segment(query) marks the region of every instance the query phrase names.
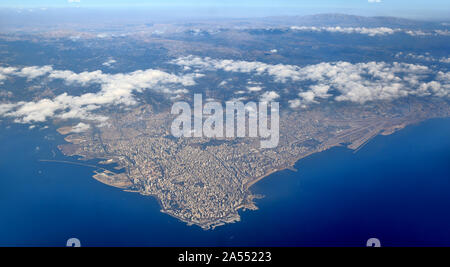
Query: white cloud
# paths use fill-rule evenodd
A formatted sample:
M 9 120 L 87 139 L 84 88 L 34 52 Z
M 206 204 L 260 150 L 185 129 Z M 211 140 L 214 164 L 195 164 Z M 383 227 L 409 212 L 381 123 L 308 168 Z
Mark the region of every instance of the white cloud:
M 80 122 L 80 123 L 73 127 L 72 128 L 70 132 L 71 133 L 80 133 L 85 132 L 89 130 L 91 128 L 89 124 L 87 124 Z
M 262 75 L 263 74 L 267 74 L 275 77 L 277 81 L 285 82 L 289 79 L 294 80 L 299 80 L 300 78 L 298 75 L 299 67 L 291 65 L 270 65 L 265 63 L 257 62 L 240 61 L 226 60 L 219 60 L 208 58 L 210 57 L 203 58 L 192 56 L 187 56 L 172 61 L 172 63 L 182 66 L 187 66 L 193 68 L 197 68 L 209 70 L 221 70 L 229 72 L 234 72 L 254 74 Z
M 369 3 L 380 3 L 383 1 L 379 0 L 368 0 Z
M 72 96 L 64 93 L 52 99 L 43 99 L 38 101 L 26 102 L 21 102 L 13 104 L 0 104 L 0 115 L 15 118 L 15 121 L 21 123 L 44 122 L 51 118 L 70 119 L 78 119 L 98 121 L 102 122 L 108 119 L 104 116 L 92 113 L 105 106 L 116 105 L 123 105 L 128 106 L 136 104 L 137 100 L 134 97 L 134 92 L 141 92 L 146 89 L 149 89 L 170 95 L 183 93 L 187 93 L 186 88 L 180 88 L 180 86 L 190 86 L 195 85 L 195 79 L 203 76 L 197 73 L 180 76 L 153 69 L 141 70 L 130 73 L 110 74 L 106 74 L 99 71 L 76 73 L 69 71 L 54 70 L 48 66 L 43 67 L 27 67 L 19 70 L 17 69 L 1 70 L 17 76 L 24 77 L 30 80 L 48 74 L 48 79 L 60 79 L 64 81 L 69 85 L 76 84 L 83 86 L 94 84 L 100 84 L 101 90 L 95 93 L 88 93 L 78 96 Z
M 400 52 L 395 55 L 396 58 L 415 59 L 414 60 L 431 62 L 450 63 L 450 56 L 448 59 L 447 57 L 437 58 L 433 56 L 428 52 L 424 54 L 420 54 L 408 53 L 408 54 Z
M 116 63 L 118 62 L 114 59 L 110 59 L 102 64 L 103 66 L 110 67 Z
M 0 65 L 0 84 L 2 84 L 4 79 L 5 81 L 8 77 L 9 76 L 17 70 L 16 68 L 8 67 L 1 67 Z
M 439 61 L 442 63 L 446 63 L 450 64 L 450 57 L 447 58 L 443 57 L 445 58 L 441 58 Z
M 432 33 L 423 31 L 421 30 L 406 30 L 405 33 L 411 36 L 428 36 L 432 35 Z
M 30 67 L 25 67 L 21 69 L 20 69 L 13 67 L 0 67 L 0 75 L 1 75 L 5 78 L 9 76 L 17 76 L 26 78 L 30 80 L 33 79 L 49 74 L 54 69 L 50 66 L 32 66 Z
M 435 30 L 435 32 L 437 35 L 446 36 L 450 36 L 450 31 L 448 30 Z
M 293 26 L 289 29 L 296 31 L 322 32 L 342 33 L 347 34 L 361 34 L 371 36 L 386 35 L 390 35 L 400 30 L 383 27 L 372 28 L 360 27 L 342 27 L 338 26 L 334 27 L 326 27 L 304 26 Z
M 419 37 L 435 35 L 439 36 L 450 36 L 450 31 L 446 30 L 430 30 L 426 31 L 422 30 L 415 30 L 401 29 L 397 28 L 395 29 L 387 27 L 375 27 L 371 28 L 363 27 L 343 27 L 337 26 L 333 27 L 329 26 L 327 27 L 305 26 L 291 26 L 290 29 L 294 31 L 315 32 L 326 32 L 348 34 L 359 34 L 366 35 L 371 37 L 378 36 L 384 36 L 391 35 L 397 33 L 403 33 L 415 37 Z
M 328 93 L 330 89 L 329 85 L 318 84 L 320 85 L 315 85 L 311 86 L 309 91 L 304 92 L 300 92 L 299 95 L 302 99 L 302 103 L 307 103 L 305 104 L 313 103 L 317 103 L 316 99 L 319 98 L 325 99 L 331 97 L 332 95 Z
M 295 99 L 293 100 L 289 100 L 288 102 L 290 106 L 290 107 L 294 109 L 302 106 L 301 100 L 299 99 Z
M 402 58 L 400 57 L 407 58 L 417 60 L 425 61 L 429 61 L 429 62 L 437 60 L 432 56 L 431 57 L 430 53 L 421 54 L 407 53 L 409 54 L 399 53 L 396 56 L 396 58 Z
M 108 118 L 101 114 L 100 109 L 109 106 L 129 106 L 137 104 L 134 94 L 147 89 L 167 94 L 169 99 L 177 99 L 188 92 L 187 87 L 195 85 L 196 79 L 205 76 L 198 71 L 219 70 L 227 72 L 245 73 L 252 76 L 266 76 L 279 83 L 289 82 L 299 84 L 291 89 L 264 92 L 260 97 L 261 101 L 272 101 L 280 98 L 283 93 L 295 94 L 299 96 L 289 101 L 290 107 L 297 108 L 327 101 L 347 101 L 361 103 L 369 101 L 390 100 L 410 95 L 421 96 L 450 97 L 450 74 L 446 72 L 439 72 L 422 65 L 401 63 L 372 62 L 360 63 L 338 62 L 327 62 L 301 67 L 293 65 L 271 65 L 266 63 L 215 59 L 189 56 L 172 61 L 182 67 L 188 66 L 193 72 L 178 75 L 152 69 L 135 71 L 130 73 L 109 74 L 98 71 L 76 73 L 65 70 L 54 70 L 51 66 L 16 68 L 8 68 L 0 67 L 0 73 L 3 78 L 11 76 L 23 77 L 29 80 L 45 77 L 51 80 L 61 80 L 70 85 L 86 86 L 91 85 L 99 85 L 99 91 L 75 96 L 64 93 L 50 99 L 42 99 L 37 101 L 0 104 L 0 116 L 10 117 L 19 123 L 44 122 L 52 118 L 105 122 Z M 254 92 L 262 91 L 261 85 L 250 81 L 247 90 Z M 244 94 L 245 91 L 235 92 Z
M 34 67 L 28 67 L 22 68 L 19 72 L 15 73 L 16 75 L 21 77 L 25 77 L 28 79 L 34 79 L 38 77 L 43 76 L 51 72 L 54 69 L 50 66 L 46 66 L 40 67 L 32 66 Z
M 261 96 L 260 101 L 263 102 L 270 102 L 275 100 L 279 98 L 280 96 L 277 92 L 273 91 L 268 91 L 270 92 L 266 92 Z
M 16 107 L 17 107 L 18 104 L 0 104 L 0 116 L 4 115 L 5 114 Z
M 260 86 L 251 86 L 247 87 L 248 91 L 253 92 L 257 92 L 262 90 L 263 88 Z
M 425 66 L 413 64 L 377 62 L 357 63 L 341 62 L 323 63 L 302 67 L 291 65 L 270 65 L 265 63 L 227 60 L 221 60 L 189 56 L 172 61 L 174 63 L 183 66 L 188 66 L 202 70 L 220 70 L 231 72 L 247 73 L 251 75 L 272 76 L 276 82 L 284 83 L 288 81 L 295 82 L 305 82 L 312 85 L 306 90 L 298 90 L 299 99 L 292 99 L 289 103 L 291 107 L 298 107 L 330 99 L 337 101 L 348 101 L 362 103 L 369 101 L 390 100 L 410 95 L 431 95 L 440 97 L 448 95 L 448 90 L 449 79 L 443 74 L 436 76 L 436 72 Z M 424 80 L 434 80 L 442 86 L 438 88 L 437 84 L 426 84 Z M 267 93 L 261 98 L 271 97 Z
M 17 70 L 17 68 L 11 67 L 0 67 L 0 73 L 7 75 L 9 75 L 13 73 Z
M 426 36 L 433 36 L 431 35 L 438 36 L 450 36 L 450 31 L 446 30 L 436 30 L 432 31 L 416 30 L 404 30 L 405 33 L 412 36 L 417 37 L 417 36 L 421 37 Z

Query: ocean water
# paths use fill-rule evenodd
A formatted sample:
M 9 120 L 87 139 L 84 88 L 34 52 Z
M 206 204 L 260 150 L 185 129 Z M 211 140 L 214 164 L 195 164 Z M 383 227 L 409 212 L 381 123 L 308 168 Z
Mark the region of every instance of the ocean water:
M 342 147 L 334 148 L 299 161 L 296 165 L 298 172 L 287 170 L 273 174 L 255 185 L 251 191 L 267 196 L 256 202 L 260 210 L 241 212 L 241 222 L 220 227 L 211 231 L 205 231 L 195 226 L 189 226 L 167 215 L 160 213 L 157 201 L 153 198 L 125 192 L 102 184 L 91 178 L 94 169 L 89 167 L 38 161 L 44 159 L 68 160 L 57 151 L 56 145 L 63 142 L 61 137 L 54 133 L 54 129 L 30 130 L 22 125 L 0 130 L 0 246 L 64 246 L 69 238 L 78 238 L 84 246 L 364 246 L 369 238 L 379 238 L 383 246 L 450 246 L 450 119 L 436 119 L 409 127 L 390 136 L 378 136 L 356 153 Z

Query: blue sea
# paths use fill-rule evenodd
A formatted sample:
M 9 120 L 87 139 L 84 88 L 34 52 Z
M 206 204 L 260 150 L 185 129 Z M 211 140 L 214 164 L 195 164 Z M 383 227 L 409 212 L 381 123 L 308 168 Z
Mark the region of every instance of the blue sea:
M 78 238 L 83 246 L 365 246 L 368 238 L 378 238 L 384 246 L 450 246 L 450 119 L 434 119 L 405 129 L 389 136 L 378 136 L 356 153 L 343 147 L 334 148 L 299 161 L 295 167 L 299 172 L 287 170 L 273 174 L 252 187 L 252 192 L 265 195 L 264 199 L 256 200 L 259 210 L 241 212 L 241 222 L 220 227 L 211 231 L 205 231 L 195 226 L 189 226 L 161 212 L 155 199 L 109 187 L 91 178 L 94 170 L 90 167 L 38 161 L 44 159 L 69 160 L 58 152 L 57 147 L 64 140 L 51 129 L 29 129 L 23 125 L 0 129 L 0 246 L 65 246 L 68 238 Z

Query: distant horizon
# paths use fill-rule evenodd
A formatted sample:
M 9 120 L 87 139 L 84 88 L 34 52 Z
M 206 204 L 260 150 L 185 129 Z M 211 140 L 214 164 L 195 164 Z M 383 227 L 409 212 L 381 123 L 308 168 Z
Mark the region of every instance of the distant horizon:
M 174 18 L 185 17 L 208 18 L 257 18 L 275 16 L 299 16 L 334 13 L 362 16 L 382 16 L 433 21 L 450 21 L 450 2 L 446 0 L 430 0 L 426 1 L 416 0 L 350 0 L 343 2 L 339 2 L 332 0 L 305 1 L 301 0 L 296 1 L 284 0 L 229 0 L 225 1 L 203 0 L 112 0 L 108 1 L 94 0 L 3 0 L 0 4 L 0 9 L 14 9 L 20 12 L 29 11 L 33 12 L 41 10 L 55 9 L 66 10 L 74 9 L 112 11 L 152 11 L 163 12 L 165 17 Z
M 204 10 L 200 9 L 186 9 L 180 10 L 177 8 L 141 8 L 137 9 L 133 8 L 103 7 L 35 7 L 31 8 L 19 7 L 5 7 L 0 4 L 0 12 L 14 10 L 17 12 L 7 15 L 12 16 L 17 16 L 33 14 L 37 16 L 48 11 L 62 11 L 62 13 L 77 13 L 85 11 L 98 11 L 106 15 L 110 13 L 132 14 L 136 12 L 141 15 L 146 12 L 149 12 L 149 15 L 157 15 L 151 19 L 159 20 L 158 15 L 165 20 L 204 19 L 258 19 L 270 17 L 300 17 L 324 15 L 330 14 L 364 17 L 387 17 L 420 21 L 439 22 L 450 22 L 450 17 L 446 11 L 441 12 L 446 14 L 446 16 L 433 16 L 429 17 L 424 15 L 414 15 L 383 13 L 372 13 L 362 10 L 345 10 L 341 9 L 337 10 L 317 10 L 313 9 L 307 10 L 304 9 L 297 12 L 293 10 L 288 13 L 283 13 L 271 12 L 267 13 L 263 12 L 256 12 L 246 15 L 245 12 L 234 12 L 234 9 L 223 9 L 219 12 L 209 9 Z M 170 12 L 170 15 L 165 13 L 161 14 L 161 12 Z M 3 22 L 0 17 L 0 24 Z

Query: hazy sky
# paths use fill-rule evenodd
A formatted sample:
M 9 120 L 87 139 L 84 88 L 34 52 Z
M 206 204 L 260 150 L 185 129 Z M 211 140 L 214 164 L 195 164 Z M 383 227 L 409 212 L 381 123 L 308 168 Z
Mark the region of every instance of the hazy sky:
M 330 7 L 359 8 L 376 7 L 389 9 L 390 8 L 434 8 L 437 10 L 450 6 L 450 1 L 446 0 L 2 0 L 0 5 L 4 6 L 43 7 L 65 7 L 75 5 L 89 7 L 111 7 L 137 5 L 158 6 L 211 6 L 264 6 L 287 7 Z
M 370 15 L 393 15 L 406 17 L 437 18 L 448 18 L 450 11 L 450 0 L 307 0 L 201 0 L 0 0 L 0 7 L 20 7 L 24 8 L 47 7 L 91 7 L 112 8 L 135 7 L 162 8 L 171 8 L 184 7 L 188 9 L 205 10 L 210 9 L 223 10 L 226 14 L 235 12 L 238 16 L 242 16 L 246 14 L 250 16 L 261 15 L 293 15 L 297 13 L 301 15 L 308 13 L 333 12 L 344 12 L 348 11 L 353 14 Z

